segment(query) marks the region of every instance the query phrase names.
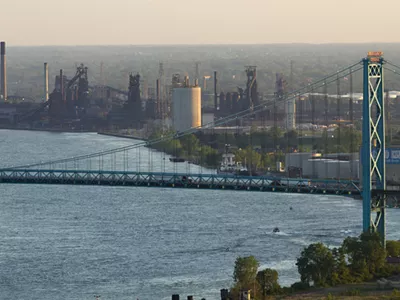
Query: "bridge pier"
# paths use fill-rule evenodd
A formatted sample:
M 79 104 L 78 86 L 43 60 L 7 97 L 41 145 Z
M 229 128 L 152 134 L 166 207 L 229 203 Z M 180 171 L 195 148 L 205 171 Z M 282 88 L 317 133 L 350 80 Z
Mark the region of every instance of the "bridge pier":
M 381 52 L 369 52 L 367 58 L 363 59 L 363 113 L 362 136 L 362 146 L 361 157 L 363 169 L 362 170 L 363 226 L 363 232 L 378 232 L 381 237 L 383 245 L 385 246 L 386 227 L 386 197 L 372 194 L 373 189 L 386 191 L 385 149 L 385 118 L 384 95 L 384 72 L 383 68 L 384 60 Z

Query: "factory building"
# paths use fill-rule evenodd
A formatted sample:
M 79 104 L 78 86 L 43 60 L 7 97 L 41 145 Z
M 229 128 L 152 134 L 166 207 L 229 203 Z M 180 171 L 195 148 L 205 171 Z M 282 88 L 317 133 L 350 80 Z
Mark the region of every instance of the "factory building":
M 183 87 L 177 87 L 173 89 L 172 104 L 173 126 L 174 130 L 180 132 L 187 130 L 187 129 L 199 127 L 202 125 L 201 110 L 201 89 L 196 83 L 193 87 L 189 85 L 189 78 L 186 76 Z
M 288 173 L 292 170 L 298 170 L 295 176 L 288 176 L 291 177 L 298 177 L 322 179 L 360 179 L 360 169 L 359 153 L 335 153 L 322 156 L 317 153 L 288 153 L 285 157 L 285 168 Z

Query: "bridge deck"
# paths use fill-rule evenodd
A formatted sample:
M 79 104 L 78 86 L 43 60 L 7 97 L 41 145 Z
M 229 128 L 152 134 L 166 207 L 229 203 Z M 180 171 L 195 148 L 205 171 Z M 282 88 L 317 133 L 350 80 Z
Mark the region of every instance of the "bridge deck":
M 359 183 L 355 181 L 345 180 L 318 180 L 271 177 L 249 176 L 222 175 L 218 174 L 195 174 L 173 173 L 135 172 L 113 171 L 79 170 L 75 170 L 11 169 L 2 169 L 0 172 L 0 183 L 27 184 L 52 184 L 85 185 L 126 186 L 162 187 L 181 188 L 204 189 L 237 190 L 271 192 L 302 193 L 311 194 L 327 194 L 351 196 L 352 197 L 360 195 Z

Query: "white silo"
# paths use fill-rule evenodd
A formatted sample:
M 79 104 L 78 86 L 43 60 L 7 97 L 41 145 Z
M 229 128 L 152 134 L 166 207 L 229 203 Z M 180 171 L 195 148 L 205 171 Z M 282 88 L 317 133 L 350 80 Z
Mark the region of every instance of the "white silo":
M 174 88 L 173 91 L 172 103 L 173 123 L 174 130 L 181 132 L 191 128 L 201 127 L 201 88 L 197 86 L 188 86 L 188 79 L 186 79 L 186 84 L 184 87 Z

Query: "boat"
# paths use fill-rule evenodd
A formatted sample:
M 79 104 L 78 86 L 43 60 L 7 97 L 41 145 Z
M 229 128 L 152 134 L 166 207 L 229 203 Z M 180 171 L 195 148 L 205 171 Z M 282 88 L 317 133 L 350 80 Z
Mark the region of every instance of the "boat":
M 276 227 L 273 229 L 273 233 L 276 233 L 280 232 L 279 228 L 277 227 Z
M 234 157 L 235 159 L 235 155 L 231 153 L 227 153 L 222 155 L 222 159 L 221 164 L 217 171 L 218 174 L 235 175 L 239 174 L 248 173 L 248 172 L 247 168 L 242 165 L 241 163 L 237 162 L 235 162 Z
M 185 162 L 185 159 L 176 157 L 172 157 L 168 159 L 172 162 L 180 163 L 178 162 Z

